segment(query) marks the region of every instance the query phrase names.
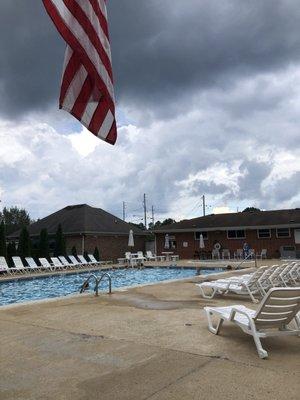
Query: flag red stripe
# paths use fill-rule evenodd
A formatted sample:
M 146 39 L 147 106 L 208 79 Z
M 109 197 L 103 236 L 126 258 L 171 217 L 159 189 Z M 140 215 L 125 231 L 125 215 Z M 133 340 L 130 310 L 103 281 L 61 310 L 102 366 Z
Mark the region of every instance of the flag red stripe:
M 112 127 L 106 138 L 106 141 L 111 144 L 115 144 L 115 143 L 117 139 L 117 130 L 116 121 L 114 120 Z
M 107 105 L 106 106 L 105 101 L 103 101 L 99 103 L 97 109 L 96 109 L 88 129 L 89 129 L 93 132 L 97 132 L 97 135 L 105 118 L 109 109 Z
M 88 75 L 83 85 L 80 93 L 71 111 L 71 114 L 75 116 L 76 118 L 81 119 L 82 116 L 86 108 L 86 106 L 88 102 L 92 93 L 93 88 L 92 83 Z
M 99 4 L 97 0 L 86 0 L 89 1 L 93 8 L 97 16 L 101 27 L 107 38 L 108 39 L 109 39 L 109 35 L 108 26 L 106 18 L 103 14 L 100 8 Z
M 97 136 L 109 143 L 114 144 L 117 138 L 117 131 L 115 119 L 115 109 L 112 82 L 112 67 L 111 67 L 107 20 L 101 9 L 105 3 L 101 2 L 101 8 L 98 0 L 86 0 L 93 8 L 95 14 L 89 12 L 85 2 L 82 7 L 73 0 L 43 0 L 45 7 L 57 29 L 69 46 L 73 53 L 65 68 L 61 85 L 60 106 L 69 112 Z M 95 26 L 90 22 L 94 20 Z M 66 57 L 70 57 L 68 51 Z M 96 16 L 99 22 L 95 21 Z
M 79 69 L 81 65 L 80 59 L 75 55 L 77 54 L 73 53 L 65 69 L 63 76 L 61 88 L 59 104 L 61 106 L 65 98 L 68 89 L 74 77 Z
M 110 60 L 95 30 L 86 14 L 78 4 L 72 0 L 63 0 L 70 11 L 80 24 L 94 46 L 109 75 L 109 76 L 112 81 L 112 69 L 111 65 Z

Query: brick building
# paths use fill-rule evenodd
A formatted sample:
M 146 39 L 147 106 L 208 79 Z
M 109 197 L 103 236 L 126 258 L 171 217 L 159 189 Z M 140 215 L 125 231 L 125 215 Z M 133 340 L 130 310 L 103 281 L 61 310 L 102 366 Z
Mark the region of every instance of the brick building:
M 92 253 L 97 245 L 102 260 L 115 260 L 120 257 L 123 257 L 125 252 L 129 250 L 134 251 L 145 251 L 145 244 L 147 233 L 109 213 L 99 208 L 95 208 L 85 204 L 81 204 L 66 207 L 30 225 L 28 228 L 31 239 L 34 245 L 37 244 L 41 230 L 46 228 L 50 238 L 50 250 L 54 248 L 54 236 L 60 223 L 66 240 L 67 254 L 70 254 L 73 246 L 75 246 L 78 254 L 82 254 L 86 251 Z M 133 230 L 135 248 L 128 249 L 128 237 L 130 228 Z M 19 231 L 7 237 L 10 240 L 19 239 Z
M 215 244 L 219 242 L 221 249 L 229 249 L 232 258 L 237 249 L 242 249 L 245 242 L 258 253 L 263 249 L 267 249 L 267 257 L 272 258 L 287 257 L 300 258 L 300 208 L 295 209 L 268 211 L 245 212 L 222 214 L 214 214 L 188 220 L 183 220 L 177 223 L 168 225 L 155 229 L 156 251 L 158 255 L 165 250 L 165 235 L 169 234 L 170 250 L 179 255 L 183 259 L 191 259 L 196 257 L 200 251 L 199 247 L 200 235 L 202 233 L 204 240 L 205 248 L 203 251 L 207 257 L 210 257 Z

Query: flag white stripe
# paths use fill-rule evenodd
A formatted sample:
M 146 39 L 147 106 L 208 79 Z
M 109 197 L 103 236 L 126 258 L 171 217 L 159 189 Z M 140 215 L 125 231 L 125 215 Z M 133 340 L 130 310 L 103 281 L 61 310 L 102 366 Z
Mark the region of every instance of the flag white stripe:
M 83 115 L 82 114 L 81 121 L 82 121 L 84 125 L 88 127 L 90 124 L 94 114 L 99 104 L 98 102 L 92 101 L 93 94 L 92 94 L 89 101 L 88 102 Z
M 63 102 L 63 108 L 71 111 L 81 91 L 83 85 L 88 75 L 88 74 L 82 64 L 80 68 L 77 72 L 68 88 L 65 98 Z
M 65 5 L 61 0 L 53 0 L 53 2 L 61 16 L 70 30 L 73 34 L 80 42 L 90 60 L 94 65 L 105 85 L 113 102 L 114 102 L 114 94 L 113 85 L 105 67 L 102 62 L 100 58 L 98 53 L 91 42 L 83 29 L 79 23 L 73 16 Z
M 107 21 L 107 10 L 105 2 L 105 0 L 100 0 L 99 3 L 100 8 L 103 15 L 104 15 L 106 19 Z
M 105 139 L 108 135 L 112 126 L 114 121 L 114 117 L 110 110 L 109 110 L 105 118 L 99 131 L 97 136 L 102 138 Z
M 79 0 L 77 0 L 77 3 L 81 8 L 88 18 L 95 29 L 106 53 L 110 60 L 111 62 L 111 58 L 110 45 L 108 40 L 100 25 L 99 20 L 96 14 L 95 13 L 93 8 L 89 1 L 84 0 L 83 2 Z

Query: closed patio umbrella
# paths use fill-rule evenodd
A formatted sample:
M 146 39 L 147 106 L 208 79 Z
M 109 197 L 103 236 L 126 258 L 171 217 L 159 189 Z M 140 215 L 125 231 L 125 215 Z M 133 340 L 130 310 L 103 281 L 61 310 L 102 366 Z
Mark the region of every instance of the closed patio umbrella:
M 129 232 L 128 245 L 128 247 L 134 247 L 134 241 L 133 232 L 131 229 Z
M 169 236 L 167 233 L 165 236 L 165 246 L 164 244 L 165 249 L 169 249 L 170 247 Z
M 204 241 L 203 234 L 200 234 L 199 247 L 200 249 L 204 249 L 205 247 Z

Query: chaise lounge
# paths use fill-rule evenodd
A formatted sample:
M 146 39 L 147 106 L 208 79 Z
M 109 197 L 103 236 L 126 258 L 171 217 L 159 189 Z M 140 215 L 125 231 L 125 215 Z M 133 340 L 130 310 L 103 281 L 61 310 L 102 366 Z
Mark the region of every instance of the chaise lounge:
M 257 311 L 248 308 L 242 305 L 236 305 L 225 307 L 204 307 L 208 321 L 208 327 L 209 331 L 217 335 L 220 331 L 222 325 L 224 321 L 229 321 L 234 323 L 242 329 L 247 334 L 252 335 L 260 358 L 267 358 L 269 353 L 262 347 L 260 339 L 273 336 L 298 335 L 300 334 L 299 316 L 296 316 L 300 309 L 300 287 L 295 288 L 272 288 L 264 297 Z M 295 328 L 288 327 L 288 324 L 295 318 Z M 217 323 L 214 327 L 212 319 L 213 316 L 217 318 Z

